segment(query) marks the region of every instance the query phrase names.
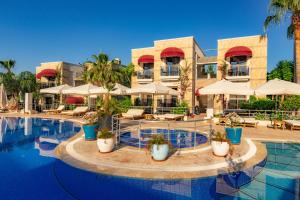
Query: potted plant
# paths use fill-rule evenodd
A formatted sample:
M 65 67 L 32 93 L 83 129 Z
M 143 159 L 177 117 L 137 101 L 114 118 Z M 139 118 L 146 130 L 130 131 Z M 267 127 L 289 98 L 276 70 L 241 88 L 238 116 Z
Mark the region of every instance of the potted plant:
M 157 161 L 161 161 L 166 160 L 167 157 L 169 153 L 169 149 L 170 149 L 168 141 L 166 140 L 165 139 L 163 135 L 156 134 L 155 136 L 154 134 L 148 142 L 148 148 L 151 153 L 152 158 Z
M 115 144 L 115 138 L 113 133 L 107 128 L 102 128 L 98 133 L 97 145 L 100 152 L 105 153 L 111 152 L 114 148 Z
M 230 147 L 229 144 L 229 140 L 227 139 L 225 134 L 220 132 L 218 132 L 212 136 L 211 140 L 211 144 L 213 152 L 214 155 L 219 156 L 226 156 L 229 152 Z
M 96 112 L 87 112 L 83 117 L 84 121 L 85 119 L 85 124 L 83 126 L 84 133 L 85 135 L 85 139 L 88 140 L 96 140 L 96 136 L 98 129 L 99 126 L 97 122 L 98 122 L 98 116 Z
M 236 127 L 243 124 L 242 119 L 237 113 L 233 112 L 225 116 L 225 122 L 226 120 L 225 125 L 230 127 L 225 127 L 225 130 L 227 138 L 230 140 L 231 144 L 240 144 L 241 141 L 242 131 L 243 130 L 242 127 Z

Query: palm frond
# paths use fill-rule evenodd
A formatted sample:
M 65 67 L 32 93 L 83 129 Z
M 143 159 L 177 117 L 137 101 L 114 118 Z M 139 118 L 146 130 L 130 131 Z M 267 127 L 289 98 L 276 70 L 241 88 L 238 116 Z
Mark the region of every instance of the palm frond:
M 294 23 L 291 23 L 288 28 L 287 31 L 287 37 L 288 39 L 292 39 L 294 36 L 294 32 L 295 28 L 293 24 Z

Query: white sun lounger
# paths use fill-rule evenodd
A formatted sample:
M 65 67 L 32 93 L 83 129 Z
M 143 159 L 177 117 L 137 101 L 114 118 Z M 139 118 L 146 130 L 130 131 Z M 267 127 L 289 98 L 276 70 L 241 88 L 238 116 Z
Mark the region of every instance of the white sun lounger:
M 88 107 L 86 106 L 79 106 L 81 107 L 77 107 L 73 110 L 65 111 L 63 111 L 60 113 L 66 115 L 71 116 L 77 116 L 85 114 L 88 110 Z
M 284 123 L 286 128 L 290 128 L 292 130 L 300 130 L 300 121 L 298 120 L 284 120 Z
M 131 119 L 142 118 L 144 113 L 144 110 L 142 109 L 129 109 L 126 113 L 122 113 L 122 117 L 124 118 Z
M 164 114 L 162 115 L 154 115 L 155 120 L 156 119 L 163 120 L 181 120 L 185 117 L 184 116 L 183 114 Z
M 56 109 L 43 110 L 43 112 L 50 113 L 58 113 L 62 112 L 65 108 L 65 106 L 63 105 L 58 105 L 60 106 Z

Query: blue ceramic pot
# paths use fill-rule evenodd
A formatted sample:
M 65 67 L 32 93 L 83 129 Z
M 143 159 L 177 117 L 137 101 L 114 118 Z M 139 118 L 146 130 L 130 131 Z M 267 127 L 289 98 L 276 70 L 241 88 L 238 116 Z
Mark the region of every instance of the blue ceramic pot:
M 225 127 L 225 131 L 228 139 L 230 140 L 231 144 L 240 144 L 241 140 L 242 132 L 242 128 L 240 127 L 231 128 L 227 127 L 226 129 Z
M 85 134 L 85 139 L 88 140 L 96 140 L 96 139 L 98 128 L 99 127 L 98 124 L 94 124 L 92 125 L 83 125 L 83 129 Z
M 151 151 L 152 155 L 152 157 L 154 160 L 161 161 L 166 160 L 167 157 L 169 153 L 169 145 L 167 144 L 158 145 L 154 144 L 152 147 Z

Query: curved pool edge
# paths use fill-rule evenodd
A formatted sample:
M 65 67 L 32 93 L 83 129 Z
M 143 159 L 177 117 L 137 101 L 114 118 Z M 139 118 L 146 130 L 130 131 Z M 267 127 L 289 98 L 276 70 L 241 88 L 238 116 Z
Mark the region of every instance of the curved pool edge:
M 123 153 L 130 158 L 130 153 L 138 154 L 148 162 L 143 165 L 136 165 L 128 160 L 126 157 L 120 162 L 110 161 L 109 158 L 114 155 L 110 154 L 102 154 L 98 152 L 92 155 L 76 151 L 79 149 L 75 147 L 79 142 L 83 142 L 83 136 L 77 136 L 69 139 L 67 143 L 61 144 L 59 150 L 57 153 L 60 159 L 74 167 L 98 173 L 119 176 L 148 179 L 186 179 L 216 176 L 225 172 L 226 173 L 231 171 L 230 167 L 232 163 L 238 164 L 243 163 L 243 166 L 240 170 L 251 168 L 266 158 L 266 150 L 264 145 L 259 142 L 255 142 L 250 139 L 245 139 L 244 141 L 248 146 L 250 150 L 240 156 L 229 161 L 224 159 L 220 162 L 203 165 L 193 164 L 194 160 L 190 158 L 190 163 L 168 165 L 164 162 L 156 162 L 151 160 L 149 153 L 144 150 L 135 151 L 132 147 L 124 147 L 113 152 Z M 179 161 L 183 157 L 189 156 L 194 157 L 195 153 L 185 153 L 178 156 Z M 206 154 L 212 150 L 208 148 L 201 154 Z M 212 159 L 223 159 L 217 157 L 211 156 Z M 89 141 L 90 144 L 94 142 Z M 98 157 L 104 157 L 101 159 Z

